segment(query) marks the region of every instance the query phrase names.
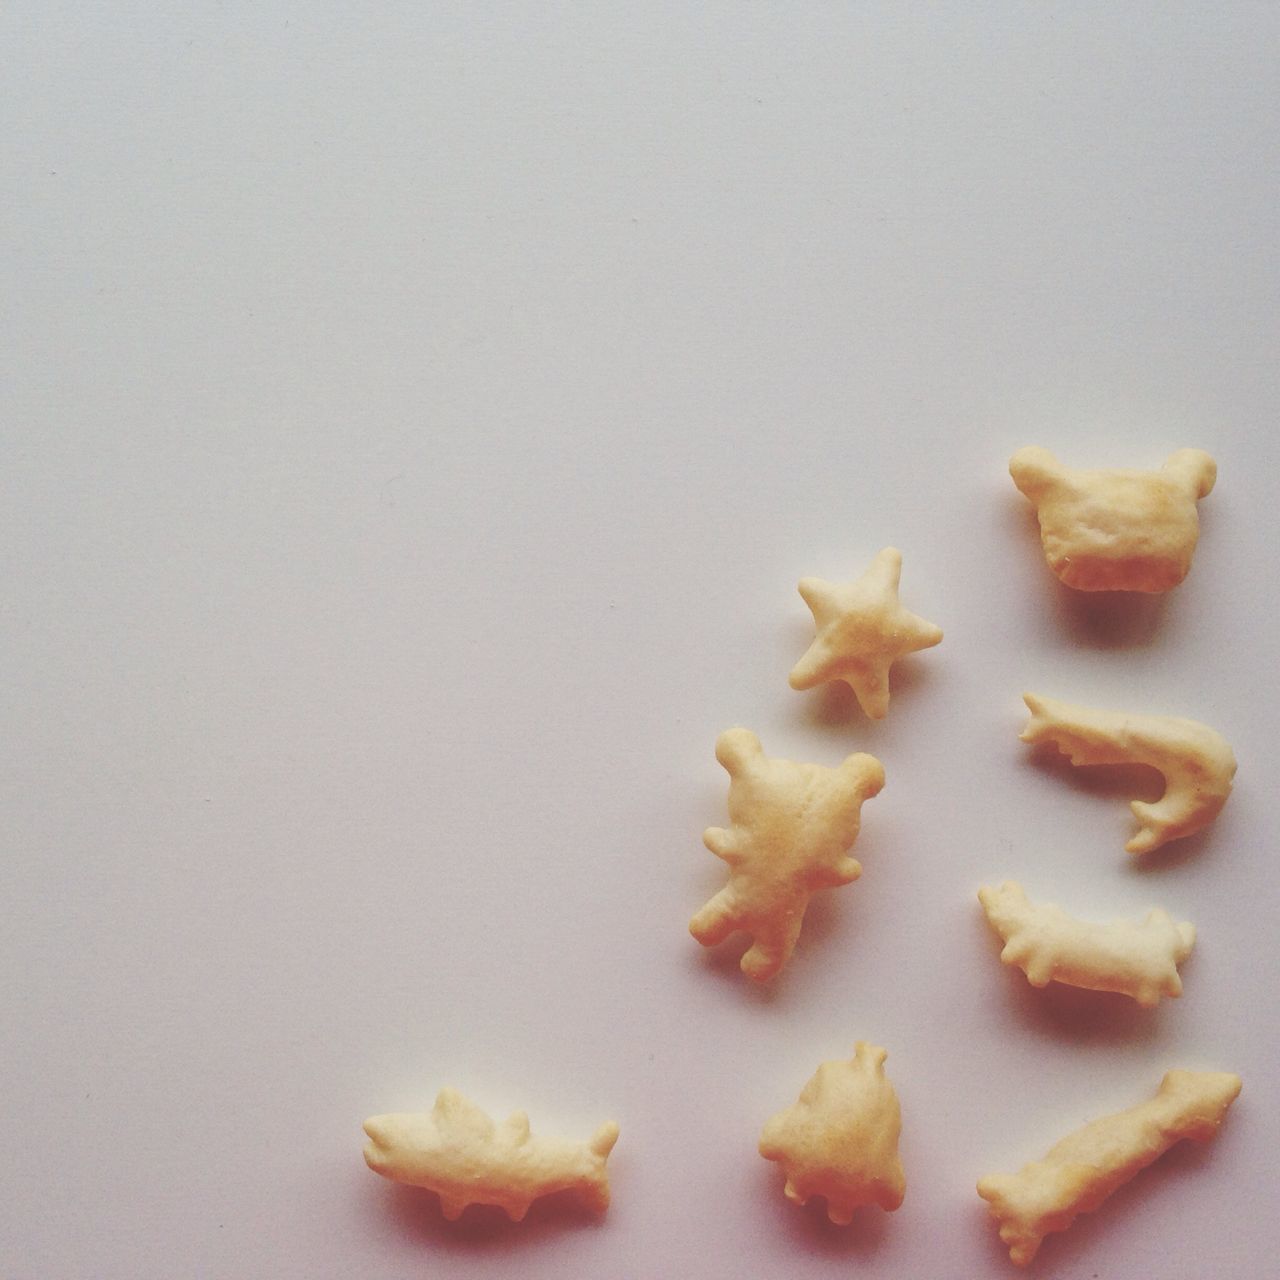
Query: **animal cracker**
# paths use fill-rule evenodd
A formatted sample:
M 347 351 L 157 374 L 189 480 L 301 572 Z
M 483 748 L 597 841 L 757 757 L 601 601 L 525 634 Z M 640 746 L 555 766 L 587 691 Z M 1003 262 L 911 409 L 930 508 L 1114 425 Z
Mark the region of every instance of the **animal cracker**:
M 780 1163 L 786 1178 L 784 1193 L 789 1201 L 803 1206 L 814 1194 L 824 1197 L 830 1222 L 847 1226 L 857 1206 L 874 1203 L 891 1212 L 904 1201 L 905 1178 L 897 1147 L 901 1126 L 900 1104 L 883 1068 L 887 1050 L 860 1042 L 851 1061 L 824 1061 L 804 1087 L 796 1103 L 767 1121 L 758 1145 L 762 1157 Z
M 1178 997 L 1183 989 L 1177 967 L 1192 950 L 1196 929 L 1188 922 L 1175 923 L 1166 912 L 1153 908 L 1142 921 L 1118 920 L 1103 924 L 1076 920 L 1053 904 L 1030 902 L 1021 886 L 1008 880 L 998 887 L 982 887 L 977 894 L 991 926 L 1005 942 L 1000 958 L 1006 964 L 1020 967 L 1034 987 L 1045 987 L 1050 981 L 1094 991 L 1122 993 L 1148 1008 L 1157 1005 L 1161 996 Z
M 620 1132 L 616 1123 L 603 1123 L 586 1143 L 531 1135 L 527 1115 L 517 1111 L 499 1126 L 486 1113 L 455 1090 L 441 1089 L 431 1112 L 387 1114 L 369 1118 L 363 1128 L 369 1139 L 363 1156 L 371 1169 L 389 1179 L 437 1192 L 444 1218 L 453 1221 L 471 1204 L 500 1206 L 514 1222 L 524 1218 L 533 1200 L 558 1191 L 572 1190 L 589 1209 L 602 1213 L 609 1204 L 610 1194 L 606 1162 Z
M 1067 1229 L 1079 1214 L 1096 1209 L 1116 1190 L 1183 1138 L 1203 1141 L 1216 1136 L 1226 1112 L 1242 1088 L 1239 1076 L 1227 1073 L 1174 1070 L 1165 1074 L 1155 1097 L 1128 1110 L 1098 1119 L 1058 1142 L 1043 1159 L 1024 1166 L 1016 1175 L 995 1174 L 982 1178 L 977 1185 L 978 1195 L 988 1202 L 991 1215 L 1000 1223 L 999 1235 L 1015 1264 L 1026 1265 L 1035 1255 L 1045 1235 Z
M 1074 470 L 1064 466 L 1045 448 L 1022 448 L 1010 459 L 1009 470 L 1016 486 L 1036 506 L 1044 555 L 1050 568 L 1066 586 L 1085 591 L 1118 590 L 1157 593 L 1178 585 L 1188 572 L 1199 535 L 1197 502 L 1212 490 L 1216 476 L 1216 462 L 1201 449 L 1181 449 L 1170 456 L 1159 471 L 1121 470 Z
M 861 865 L 847 853 L 859 833 L 861 804 L 881 790 L 885 774 L 879 761 L 866 753 L 851 755 L 835 768 L 765 757 L 757 735 L 741 727 L 722 732 L 716 743 L 716 757 L 730 775 L 728 806 L 731 828 L 711 827 L 704 832 L 705 847 L 729 865 L 729 882 L 694 915 L 689 931 L 704 946 L 715 946 L 737 930 L 749 931 L 754 941 L 741 960 L 741 970 L 755 980 L 767 980 L 780 970 L 794 951 L 810 896 L 819 890 L 849 883 L 861 874 Z
M 1193 834 L 1213 821 L 1228 800 L 1237 766 L 1230 746 L 1217 732 L 1196 721 L 1176 717 L 1132 714 L 1086 708 L 1027 693 L 1023 698 L 1032 715 L 1020 737 L 1027 743 L 1053 742 L 1077 766 L 1140 764 L 1152 766 L 1165 777 L 1165 794 L 1154 804 L 1135 799 L 1130 806 L 1141 827 L 1125 846 L 1133 855 L 1150 852 L 1168 841 Z

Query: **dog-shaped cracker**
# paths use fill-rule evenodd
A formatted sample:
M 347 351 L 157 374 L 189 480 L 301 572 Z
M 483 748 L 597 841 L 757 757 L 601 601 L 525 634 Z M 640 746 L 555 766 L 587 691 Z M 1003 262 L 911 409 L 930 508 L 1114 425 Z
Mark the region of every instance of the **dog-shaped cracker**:
M 1016 486 L 1037 508 L 1044 554 L 1049 567 L 1067 586 L 1084 591 L 1116 590 L 1159 593 L 1178 585 L 1188 573 L 1198 538 L 1197 501 L 1212 490 L 1216 477 L 1216 462 L 1201 449 L 1181 449 L 1170 456 L 1159 471 L 1119 470 L 1075 470 L 1065 467 L 1046 449 L 1030 446 L 1014 453 L 1008 468 Z
M 442 1089 L 430 1113 L 400 1113 L 375 1116 L 366 1121 L 363 1128 L 370 1140 L 363 1150 L 369 1168 L 389 1179 L 437 1192 L 444 1217 L 452 1222 L 471 1204 L 500 1206 L 513 1221 L 522 1221 L 535 1198 L 571 1189 L 590 1210 L 604 1212 L 610 1199 L 606 1162 L 619 1134 L 618 1125 L 608 1121 L 585 1143 L 530 1135 L 528 1117 L 516 1111 L 501 1126 L 454 1089 Z
M 901 1125 L 900 1104 L 883 1068 L 886 1049 L 858 1042 L 852 1061 L 824 1061 L 803 1089 L 796 1104 L 772 1117 L 765 1126 L 758 1147 L 763 1158 L 780 1163 L 786 1176 L 784 1192 L 788 1200 L 803 1206 L 814 1194 L 825 1198 L 830 1222 L 847 1226 L 857 1206 L 874 1203 L 891 1212 L 903 1202 L 906 1181 L 897 1148 Z
M 1095 1120 L 1057 1143 L 1042 1160 L 1028 1164 L 1016 1174 L 984 1176 L 977 1184 L 978 1195 L 988 1202 L 991 1215 L 1000 1223 L 999 1235 L 1015 1264 L 1026 1265 L 1035 1255 L 1044 1236 L 1067 1229 L 1079 1214 L 1096 1209 L 1117 1189 L 1182 1139 L 1206 1140 L 1216 1136 L 1226 1112 L 1241 1090 L 1240 1077 L 1227 1073 L 1174 1070 L 1165 1074 L 1155 1097 L 1131 1109 Z
M 1032 986 L 1043 987 L 1052 981 L 1088 990 L 1126 994 L 1145 1007 L 1157 1006 L 1161 996 L 1178 997 L 1183 989 L 1177 966 L 1188 956 L 1195 942 L 1195 928 L 1188 922 L 1175 923 L 1166 912 L 1153 908 L 1141 922 L 1122 920 L 1101 924 L 1075 920 L 1053 904 L 1031 902 L 1019 884 L 1007 880 L 999 888 L 983 887 L 977 894 L 991 926 L 1005 942 L 1000 958 L 1004 963 L 1022 968 Z
M 1082 707 L 1027 693 L 1023 699 L 1032 715 L 1020 738 L 1027 743 L 1052 742 L 1066 753 L 1073 765 L 1149 764 L 1164 776 L 1167 789 L 1154 804 L 1135 799 L 1130 806 L 1141 827 L 1125 846 L 1132 855 L 1150 852 L 1168 841 L 1190 835 L 1211 823 L 1228 800 L 1237 766 L 1230 746 L 1217 732 L 1198 722 L 1176 717 L 1130 714 Z
M 739 964 L 743 972 L 757 981 L 771 978 L 784 966 L 794 949 L 812 893 L 851 882 L 861 874 L 861 865 L 847 853 L 859 833 L 861 804 L 881 790 L 885 774 L 879 761 L 866 753 L 851 755 L 835 768 L 765 757 L 758 737 L 744 728 L 722 732 L 716 743 L 716 757 L 730 775 L 728 806 L 731 828 L 707 828 L 703 837 L 706 847 L 730 866 L 730 882 L 694 915 L 689 930 L 703 946 L 715 946 L 737 930 L 748 930 L 754 940 Z

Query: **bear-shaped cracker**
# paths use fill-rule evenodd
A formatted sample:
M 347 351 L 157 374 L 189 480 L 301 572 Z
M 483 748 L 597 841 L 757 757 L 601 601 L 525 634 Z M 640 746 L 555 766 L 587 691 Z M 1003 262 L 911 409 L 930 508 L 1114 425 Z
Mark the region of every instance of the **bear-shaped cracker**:
M 1199 449 L 1180 449 L 1169 457 L 1159 471 L 1121 470 L 1074 470 L 1063 465 L 1045 448 L 1026 447 L 1013 454 L 1008 468 L 1016 486 L 1036 506 L 1044 554 L 1049 567 L 1067 586 L 1084 591 L 1163 592 L 1181 583 L 1189 570 L 1199 531 L 1196 501 L 1211 492 L 1217 474 L 1213 457 Z

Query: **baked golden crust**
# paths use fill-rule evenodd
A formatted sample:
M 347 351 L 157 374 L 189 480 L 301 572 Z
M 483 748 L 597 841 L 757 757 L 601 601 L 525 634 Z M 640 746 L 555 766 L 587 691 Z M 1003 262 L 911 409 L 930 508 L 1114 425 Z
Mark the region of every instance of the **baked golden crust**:
M 1183 1138 L 1204 1141 L 1216 1135 L 1228 1108 L 1241 1091 L 1240 1077 L 1229 1073 L 1174 1070 L 1165 1074 L 1155 1097 L 1126 1111 L 1097 1119 L 1057 1143 L 1042 1160 L 1030 1163 L 1013 1175 L 990 1175 L 979 1180 L 976 1190 L 1000 1225 L 1000 1239 L 1009 1246 L 1011 1261 L 1022 1266 L 1032 1261 L 1045 1235 L 1067 1229 L 1080 1213 L 1093 1211 L 1121 1186 Z
M 796 1104 L 772 1117 L 765 1126 L 758 1146 L 762 1157 L 780 1163 L 786 1176 L 784 1195 L 801 1206 L 813 1195 L 824 1197 L 830 1222 L 846 1226 L 858 1206 L 873 1203 L 890 1212 L 903 1202 L 906 1181 L 897 1150 L 901 1121 L 899 1102 L 883 1068 L 887 1050 L 860 1042 L 851 1061 L 824 1061 L 802 1091 Z
M 363 1153 L 369 1168 L 389 1179 L 437 1192 L 445 1219 L 454 1220 L 471 1204 L 500 1206 L 515 1222 L 523 1219 L 534 1199 L 563 1190 L 573 1190 L 586 1206 L 602 1213 L 610 1199 L 606 1162 L 619 1134 L 618 1125 L 607 1121 L 586 1143 L 531 1136 L 527 1115 L 517 1111 L 500 1125 L 454 1089 L 442 1089 L 431 1112 L 390 1114 L 371 1117 L 363 1127 L 369 1139 Z
M 704 946 L 716 945 L 739 929 L 752 934 L 753 944 L 740 960 L 743 972 L 757 981 L 771 978 L 782 968 L 794 950 L 810 897 L 819 890 L 849 883 L 861 874 L 861 865 L 847 853 L 859 834 L 861 804 L 881 790 L 885 774 L 879 761 L 866 753 L 851 755 L 835 768 L 765 757 L 758 737 L 744 728 L 722 732 L 716 743 L 717 758 L 730 775 L 728 806 L 731 828 L 707 828 L 703 838 L 707 849 L 730 866 L 729 882 L 694 915 L 689 931 Z
M 1067 585 L 1081 591 L 1117 590 L 1158 593 L 1178 585 L 1188 573 L 1199 534 L 1197 502 L 1212 490 L 1216 477 L 1216 462 L 1203 450 L 1181 449 L 1170 456 L 1159 471 L 1119 470 L 1075 470 L 1064 466 L 1046 449 L 1027 446 L 1013 455 L 1008 468 L 1016 486 L 1036 506 L 1045 558 L 1051 570 Z
M 798 589 L 815 618 L 816 637 L 790 674 L 789 681 L 794 690 L 806 690 L 831 680 L 842 680 L 850 686 L 864 712 L 873 719 L 884 718 L 890 701 L 889 672 L 894 662 L 905 655 L 940 643 L 943 637 L 941 629 L 903 608 L 898 599 L 902 555 L 893 547 L 882 549 L 864 575 L 854 583 L 836 584 L 817 578 L 803 578 Z
M 977 893 L 989 923 L 1005 943 L 1000 960 L 1023 970 L 1032 986 L 1044 987 L 1051 981 L 1089 990 L 1126 994 L 1145 1007 L 1156 1006 L 1162 996 L 1177 997 L 1183 990 L 1177 966 L 1188 956 L 1195 942 L 1195 927 L 1188 922 L 1175 923 L 1163 910 L 1152 909 L 1142 921 L 1118 920 L 1103 924 L 1074 919 L 1053 904 L 1031 902 L 1020 885 L 1008 880 L 998 887 L 984 887 Z
M 1198 722 L 1178 717 L 1131 714 L 1087 708 L 1028 693 L 1023 699 L 1032 715 L 1020 738 L 1028 743 L 1052 742 L 1076 765 L 1145 764 L 1157 769 L 1165 778 L 1166 790 L 1154 804 L 1135 799 L 1130 806 L 1141 827 L 1125 846 L 1131 854 L 1148 853 L 1169 841 L 1196 833 L 1214 820 L 1229 798 L 1237 766 L 1232 750 L 1221 734 Z

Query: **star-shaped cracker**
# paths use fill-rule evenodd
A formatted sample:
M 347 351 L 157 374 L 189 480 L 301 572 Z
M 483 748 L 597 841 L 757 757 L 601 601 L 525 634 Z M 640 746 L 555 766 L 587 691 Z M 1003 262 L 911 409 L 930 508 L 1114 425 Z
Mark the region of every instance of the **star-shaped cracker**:
M 812 644 L 790 673 L 789 682 L 795 690 L 806 690 L 833 679 L 848 682 L 865 714 L 874 719 L 884 718 L 890 701 L 889 672 L 893 662 L 910 653 L 939 644 L 943 637 L 941 629 L 903 608 L 898 599 L 902 555 L 893 547 L 880 551 L 865 574 L 856 583 L 838 584 L 810 577 L 800 581 L 798 590 L 814 615 L 817 633 Z
M 803 1205 L 814 1194 L 825 1197 L 829 1220 L 836 1225 L 849 1225 L 855 1208 L 872 1202 L 891 1212 L 902 1204 L 905 1188 L 904 1172 L 897 1150 L 901 1121 L 899 1102 L 883 1068 L 887 1050 L 860 1041 L 852 1060 L 822 1062 L 794 1105 L 768 1120 L 758 1145 L 762 1157 L 780 1163 L 786 1176 L 784 1192 L 790 1201 Z
M 859 833 L 861 803 L 878 793 L 884 784 L 884 768 L 875 757 L 862 753 L 851 755 L 835 768 L 765 757 L 758 737 L 742 727 L 722 732 L 716 743 L 716 757 L 730 774 L 728 805 L 731 828 L 707 828 L 703 837 L 706 847 L 730 866 L 730 882 L 699 910 L 690 923 L 690 933 L 705 946 L 714 946 L 739 929 L 752 934 L 753 944 L 740 961 L 741 970 L 756 981 L 771 978 L 783 967 L 794 949 L 811 895 L 819 890 L 849 883 L 861 874 L 861 865 L 847 853 Z

